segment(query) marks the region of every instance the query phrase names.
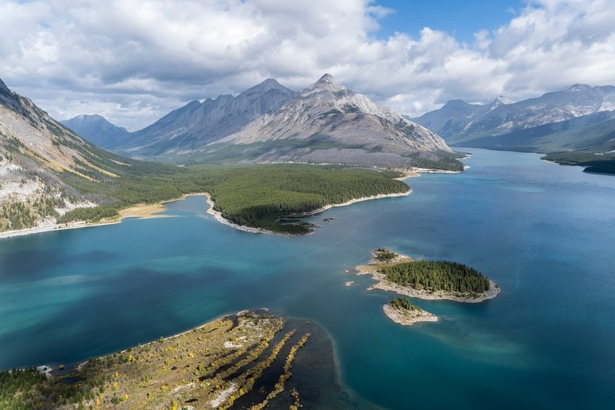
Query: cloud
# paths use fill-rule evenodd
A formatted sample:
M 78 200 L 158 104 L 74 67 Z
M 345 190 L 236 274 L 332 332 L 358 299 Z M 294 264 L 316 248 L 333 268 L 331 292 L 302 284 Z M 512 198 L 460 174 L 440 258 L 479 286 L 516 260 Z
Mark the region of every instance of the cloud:
M 425 28 L 417 36 L 399 32 L 385 40 L 377 37 L 381 17 L 392 11 L 366 0 L 316 0 L 308 1 L 246 0 L 112 0 L 101 2 L 82 0 L 36 0 L 30 1 L 0 0 L 0 27 L 4 28 L 0 42 L 0 76 L 9 87 L 32 99 L 56 118 L 63 119 L 84 113 L 99 113 L 121 126 L 137 129 L 148 125 L 170 111 L 190 101 L 229 93 L 236 94 L 272 76 L 296 91 L 308 86 L 326 72 L 333 74 L 341 83 L 403 113 L 415 115 L 438 107 L 449 99 L 461 98 L 471 102 L 485 102 L 501 95 L 517 100 L 564 88 L 574 83 L 615 84 L 615 27 L 615 7 L 610 0 L 532 0 L 524 3 L 504 26 L 477 32 L 473 44 L 462 43 L 448 33 Z

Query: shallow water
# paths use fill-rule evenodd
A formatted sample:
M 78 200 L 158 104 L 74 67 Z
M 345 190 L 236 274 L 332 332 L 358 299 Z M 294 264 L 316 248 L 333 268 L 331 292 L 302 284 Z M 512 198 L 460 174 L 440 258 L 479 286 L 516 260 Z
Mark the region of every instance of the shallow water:
M 370 201 L 333 209 L 310 219 L 322 227 L 309 237 L 289 238 L 243 233 L 217 222 L 207 214 L 204 197 L 194 197 L 168 205 L 168 218 L 141 220 L 130 219 L 116 225 L 46 233 L 0 240 L 0 368 L 74 362 L 182 331 L 222 315 L 244 309 L 266 307 L 279 314 L 309 319 L 323 326 L 333 342 L 341 379 L 361 408 L 370 402 L 386 408 L 611 408 L 615 402 L 615 297 L 615 252 L 611 252 L 615 241 L 615 177 L 583 174 L 578 167 L 564 167 L 542 161 L 535 155 L 470 149 L 474 155 L 465 161 L 471 168 L 462 174 L 432 174 L 406 180 L 414 191 L 410 196 Z M 405 328 L 388 320 L 381 308 L 393 295 L 380 291 L 366 291 L 372 280 L 353 275 L 352 267 L 367 262 L 371 249 L 384 246 L 417 258 L 453 260 L 471 265 L 497 281 L 503 292 L 495 299 L 475 306 L 442 301 L 415 301 L 418 305 L 442 318 L 439 323 Z

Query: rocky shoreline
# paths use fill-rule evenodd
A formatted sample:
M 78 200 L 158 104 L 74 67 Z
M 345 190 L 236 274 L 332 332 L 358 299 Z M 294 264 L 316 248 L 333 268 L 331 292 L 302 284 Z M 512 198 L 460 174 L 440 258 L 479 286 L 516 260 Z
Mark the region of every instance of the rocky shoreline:
M 390 251 L 384 247 L 372 252 L 373 258 L 365 265 L 356 266 L 356 275 L 370 275 L 377 282 L 367 289 L 372 290 L 378 289 L 409 297 L 426 300 L 448 300 L 460 303 L 478 303 L 495 298 L 502 291 L 493 280 L 489 279 L 489 290 L 479 294 L 464 294 L 456 292 L 438 291 L 430 291 L 401 285 L 388 280 L 385 274 L 379 272 L 380 267 L 394 265 L 406 262 L 414 262 L 413 258 Z M 419 308 L 413 309 L 405 309 L 389 304 L 383 306 L 384 312 L 390 319 L 399 324 L 409 326 L 421 322 L 438 322 L 438 317 Z
M 478 295 L 460 294 L 456 292 L 436 291 L 433 292 L 422 289 L 418 289 L 394 283 L 388 280 L 384 274 L 377 271 L 380 266 L 400 263 L 414 260 L 410 256 L 400 255 L 390 261 L 384 263 L 374 258 L 366 265 L 357 266 L 355 269 L 357 275 L 370 275 L 377 282 L 367 289 L 372 290 L 376 289 L 393 292 L 409 297 L 427 300 L 449 300 L 461 303 L 478 303 L 495 298 L 501 291 L 499 287 L 493 280 L 489 279 L 491 289 Z
M 406 326 L 410 326 L 417 323 L 424 322 L 438 322 L 438 317 L 429 312 L 422 310 L 418 310 L 412 311 L 404 309 L 395 308 L 389 304 L 385 304 L 383 307 L 384 312 L 390 319 L 399 324 Z

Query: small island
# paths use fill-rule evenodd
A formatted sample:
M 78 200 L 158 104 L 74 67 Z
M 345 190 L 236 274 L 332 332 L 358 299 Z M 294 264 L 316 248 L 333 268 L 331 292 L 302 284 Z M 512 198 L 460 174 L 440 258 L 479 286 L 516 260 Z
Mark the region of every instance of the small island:
M 400 297 L 396 297 L 383 306 L 384 313 L 395 322 L 405 326 L 410 326 L 419 322 L 435 322 L 438 320 L 437 316 L 425 311 L 419 307 L 411 303 L 408 299 Z
M 368 289 L 377 289 L 394 292 L 401 295 L 428 300 L 450 300 L 463 303 L 478 303 L 496 297 L 500 292 L 499 286 L 494 282 L 475 269 L 460 263 L 445 261 L 417 261 L 407 256 L 399 254 L 386 248 L 379 248 L 372 252 L 373 258 L 368 265 L 356 267 L 357 274 L 370 274 L 377 282 Z M 385 313 L 393 320 L 399 323 L 391 312 L 395 311 L 392 306 L 403 308 L 399 300 L 395 305 L 385 305 Z M 406 308 L 405 311 L 413 311 Z

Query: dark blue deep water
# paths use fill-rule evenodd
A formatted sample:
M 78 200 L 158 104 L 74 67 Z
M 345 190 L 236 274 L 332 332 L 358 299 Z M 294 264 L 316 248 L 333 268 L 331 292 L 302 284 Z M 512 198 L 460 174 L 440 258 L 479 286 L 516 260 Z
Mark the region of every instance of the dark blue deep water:
M 142 220 L 129 219 L 118 225 L 46 233 L 0 240 L 0 368 L 74 362 L 182 331 L 227 313 L 249 308 L 270 307 L 274 313 L 309 319 L 320 324 L 332 338 L 341 381 L 361 407 L 370 403 L 385 408 L 517 409 L 521 408 L 588 409 L 615 408 L 615 177 L 584 174 L 578 167 L 564 167 L 541 161 L 538 155 L 476 150 L 465 162 L 471 167 L 463 174 L 432 174 L 406 180 L 414 192 L 408 197 L 382 199 L 335 208 L 310 219 L 322 227 L 309 237 L 287 238 L 239 232 L 207 216 L 204 198 L 194 197 L 168 205 L 169 218 Z M 415 301 L 418 305 L 440 316 L 440 322 L 407 328 L 391 322 L 381 310 L 392 294 L 366 290 L 372 280 L 353 276 L 352 267 L 368 262 L 371 250 L 383 245 L 416 258 L 451 260 L 469 264 L 494 279 L 503 290 L 496 299 L 474 306 L 440 301 Z

